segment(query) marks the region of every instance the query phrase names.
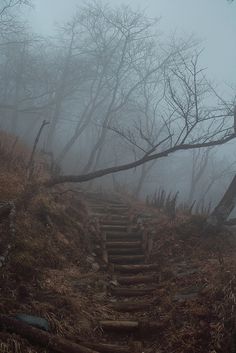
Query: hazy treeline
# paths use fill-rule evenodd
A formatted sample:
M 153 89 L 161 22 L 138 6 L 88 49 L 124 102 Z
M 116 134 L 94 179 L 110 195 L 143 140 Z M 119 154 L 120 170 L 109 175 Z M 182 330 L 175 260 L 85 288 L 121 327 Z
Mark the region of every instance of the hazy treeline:
M 45 155 L 64 173 L 71 172 L 79 174 L 131 161 L 163 151 L 187 145 L 202 144 L 226 138 L 232 134 L 234 98 L 220 96 L 207 77 L 207 71 L 201 67 L 201 45 L 193 38 L 180 38 L 163 34 L 158 20 L 154 20 L 125 6 L 114 8 L 102 3 L 90 2 L 80 7 L 68 23 L 59 25 L 53 37 L 44 37 L 33 32 L 24 20 L 24 12 L 30 2 L 1 0 L 0 19 L 0 128 L 19 136 L 29 143 L 33 142 L 39 128 L 44 119 L 51 123 L 44 129 L 40 147 Z M 154 159 L 131 171 L 104 178 L 106 185 L 117 188 L 125 187 L 137 195 L 145 194 L 161 187 L 175 191 L 180 188 L 189 204 L 195 199 L 206 201 L 219 195 L 213 190 L 219 190 L 219 183 L 228 179 L 234 169 L 233 158 L 223 159 L 210 145 L 207 149 L 196 149 L 178 153 L 167 158 Z

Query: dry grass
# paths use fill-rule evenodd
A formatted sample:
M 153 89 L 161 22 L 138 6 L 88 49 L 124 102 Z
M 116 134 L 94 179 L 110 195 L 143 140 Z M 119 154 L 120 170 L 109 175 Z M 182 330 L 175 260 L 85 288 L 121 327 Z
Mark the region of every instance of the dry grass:
M 86 251 L 84 238 L 87 231 L 88 217 L 85 205 L 79 200 L 77 195 L 70 193 L 64 193 L 66 186 L 55 187 L 53 191 L 41 190 L 29 201 L 26 208 L 18 206 L 15 226 L 16 234 L 14 239 L 9 239 L 9 230 L 6 219 L 0 223 L 1 231 L 1 252 L 10 242 L 12 247 L 5 266 L 0 269 L 0 312 L 5 314 L 14 315 L 19 312 L 43 317 L 48 320 L 53 333 L 77 339 L 94 335 L 93 329 L 96 324 L 95 319 L 97 310 L 99 314 L 103 309 L 93 298 L 93 290 L 85 287 L 81 290 L 75 289 L 75 281 L 85 273 L 89 273 L 89 268 L 86 262 Z M 30 152 L 25 146 L 8 135 L 1 133 L 0 158 L 0 187 L 1 201 L 17 200 L 25 191 L 27 186 L 27 174 L 26 167 Z M 30 353 L 47 351 L 39 348 L 35 349 L 26 341 L 17 336 L 0 333 L 0 352 Z M 48 171 L 40 156 L 36 156 L 34 183 L 40 181 L 48 176 Z
M 85 205 L 78 197 L 78 193 L 65 192 L 66 187 L 58 186 L 53 191 L 41 190 L 29 203 L 27 208 L 21 208 L 17 210 L 15 239 L 11 239 L 12 247 L 6 266 L 0 269 L 0 312 L 6 314 L 24 313 L 40 316 L 48 320 L 53 333 L 77 340 L 82 339 L 98 341 L 101 335 L 96 322 L 101 318 L 120 318 L 118 314 L 109 309 L 103 298 L 105 275 L 90 272 L 86 260 L 87 252 L 86 248 L 89 219 Z M 130 219 L 137 219 L 137 215 L 144 216 L 144 227 L 148 232 L 152 231 L 154 235 L 154 245 L 152 253 L 152 260 L 160 265 L 159 277 L 159 285 L 155 293 L 155 304 L 148 315 L 150 319 L 161 321 L 166 325 L 164 331 L 150 340 L 150 346 L 155 352 L 170 353 L 231 353 L 232 335 L 235 331 L 236 281 L 236 243 L 234 237 L 228 234 L 212 235 L 204 235 L 201 231 L 202 217 L 190 217 L 179 213 L 173 222 L 160 211 L 149 208 L 142 202 L 137 202 L 127 195 L 122 198 L 131 205 Z M 1 134 L 0 157 L 0 187 L 1 201 L 17 199 L 27 186 L 25 166 L 30 153 L 26 147 L 18 143 L 12 148 L 15 138 Z M 47 352 L 43 349 L 32 347 L 30 343 L 17 336 L 0 332 L 0 352 L 26 353 Z M 175 300 L 175 296 L 183 290 L 192 287 L 200 288 L 197 299 L 186 301 Z M 1 241 L 1 249 L 9 242 L 9 231 L 6 220 L 0 223 Z M 178 275 L 179 266 L 184 263 L 197 271 L 182 277 Z M 41 171 L 35 176 L 36 181 L 46 177 L 48 172 L 40 158 L 36 157 Z M 135 317 L 146 319 L 148 313 L 138 314 Z

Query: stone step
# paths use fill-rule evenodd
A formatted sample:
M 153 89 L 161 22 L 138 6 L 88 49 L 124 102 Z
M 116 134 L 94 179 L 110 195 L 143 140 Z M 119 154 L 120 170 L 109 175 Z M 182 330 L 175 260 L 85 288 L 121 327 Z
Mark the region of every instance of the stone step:
M 108 255 L 128 255 L 126 254 L 133 255 L 143 255 L 144 253 L 143 248 L 139 246 L 140 247 L 129 247 L 125 248 L 125 247 L 118 248 L 113 248 L 107 249 L 108 253 Z
M 145 260 L 145 256 L 143 255 L 109 255 L 108 258 L 109 262 L 119 264 L 128 264 L 133 263 L 138 264 L 136 263 L 144 262 Z
M 120 249 L 125 248 L 134 248 L 141 247 L 142 245 L 142 241 L 125 241 L 125 238 L 124 241 L 107 241 L 106 244 L 107 249 L 111 249 L 118 248 Z
M 111 288 L 111 293 L 113 296 L 124 297 L 135 297 L 147 295 L 151 294 L 157 288 L 152 286 L 153 287 L 147 287 L 143 288 L 135 287 L 130 288 L 128 287 L 115 287 Z
M 154 275 L 152 274 L 150 275 L 145 275 L 127 276 L 116 276 L 116 278 L 117 282 L 121 285 L 130 285 L 134 284 L 151 283 L 158 283 L 158 275 Z
M 129 265 L 114 265 L 114 271 L 122 272 L 123 273 L 136 273 L 150 271 L 156 271 L 160 269 L 160 267 L 159 265 L 151 264 L 140 264 L 136 265 L 133 264 Z

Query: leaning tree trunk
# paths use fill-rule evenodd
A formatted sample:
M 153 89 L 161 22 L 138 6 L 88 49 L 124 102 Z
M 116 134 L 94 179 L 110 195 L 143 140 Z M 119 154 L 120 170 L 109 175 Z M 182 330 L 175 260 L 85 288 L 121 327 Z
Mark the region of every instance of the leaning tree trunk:
M 215 226 L 219 226 L 223 225 L 236 205 L 236 174 L 233 179 L 225 193 L 220 201 L 216 207 L 208 218 L 207 223 L 210 225 Z

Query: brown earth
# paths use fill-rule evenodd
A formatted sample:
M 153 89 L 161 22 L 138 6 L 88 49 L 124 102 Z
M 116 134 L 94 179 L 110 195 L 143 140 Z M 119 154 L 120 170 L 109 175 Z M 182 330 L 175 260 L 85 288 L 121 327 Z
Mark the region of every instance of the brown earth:
M 84 341 L 116 344 L 125 346 L 132 340 L 144 341 L 146 349 L 152 352 L 185 353 L 198 352 L 235 353 L 234 343 L 232 338 L 235 334 L 236 252 L 235 235 L 226 231 L 222 234 L 204 234 L 201 229 L 202 217 L 190 217 L 179 214 L 173 222 L 159 210 L 154 210 L 128 197 L 120 196 L 123 203 L 129 206 L 127 213 L 130 222 L 135 223 L 139 215 L 149 215 L 143 222 L 143 231 L 148 232 L 152 231 L 154 242 L 149 261 L 159 266 L 155 273 L 159 280 L 153 292 L 141 298 L 148 302 L 151 298 L 152 304 L 148 310 L 132 313 L 119 313 L 109 304 L 118 302 L 109 290 L 113 275 L 111 268 L 105 269 L 102 257 L 93 255 L 94 245 L 98 243 L 101 233 L 97 221 L 92 217 L 89 201 L 82 190 L 74 186 L 64 185 L 50 189 L 42 189 L 25 204 L 17 208 L 15 224 L 16 233 L 13 240 L 9 234 L 9 221 L 7 217 L 0 221 L 0 255 L 11 244 L 9 255 L 0 270 L 0 313 L 12 316 L 21 313 L 39 316 L 48 320 L 52 333 L 78 343 Z M 0 148 L 0 201 L 18 201 L 27 188 L 27 173 L 25 169 L 30 152 L 26 147 L 18 142 L 14 145 L 14 138 L 4 135 Z M 161 324 L 163 329 L 150 337 L 138 338 L 132 334 L 123 336 L 103 331 L 100 324 L 100 320 L 122 320 L 152 320 Z M 35 346 L 29 341 L 17 335 L 0 331 L 0 352 L 26 353 L 39 352 L 50 352 L 45 347 Z M 50 175 L 47 166 L 38 154 L 35 165 L 34 184 Z M 94 267 L 94 257 L 100 269 Z

